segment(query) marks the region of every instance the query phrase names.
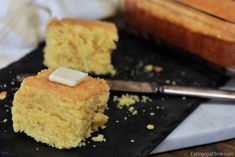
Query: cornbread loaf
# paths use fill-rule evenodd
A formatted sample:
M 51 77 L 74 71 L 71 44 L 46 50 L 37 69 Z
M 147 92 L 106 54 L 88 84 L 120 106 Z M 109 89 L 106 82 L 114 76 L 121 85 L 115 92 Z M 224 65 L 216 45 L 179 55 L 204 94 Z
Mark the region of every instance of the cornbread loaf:
M 27 77 L 22 83 L 21 86 L 15 95 L 13 102 L 12 113 L 13 127 L 15 132 L 23 132 L 32 137 L 36 140 L 49 145 L 60 149 L 76 147 L 80 144 L 82 140 L 90 136 L 92 132 L 96 130 L 107 122 L 108 118 L 103 112 L 104 112 L 109 96 L 109 88 L 105 81 L 101 79 L 96 79 L 88 76 L 81 83 L 74 87 L 64 85 L 52 82 L 48 80 L 48 76 L 54 71 L 51 69 L 40 71 L 36 76 Z
M 49 21 L 47 26 L 46 33 L 46 46 L 44 52 L 44 64 L 51 68 L 56 68 L 62 66 L 78 70 L 85 72 L 92 72 L 96 74 L 115 74 L 115 70 L 111 62 L 111 56 L 112 50 L 116 48 L 116 42 L 118 38 L 117 30 L 115 25 L 111 23 L 92 20 L 87 20 L 66 18 L 58 21 L 55 17 Z
M 235 68 L 235 24 L 232 23 L 234 15 L 225 15 L 225 13 L 235 13 L 234 8 L 232 11 L 232 7 L 225 7 L 235 2 L 225 0 L 222 2 L 213 0 L 205 1 L 179 0 L 175 1 L 169 0 L 125 0 L 125 6 L 126 14 L 125 12 L 126 21 L 130 27 L 135 29 L 144 34 L 150 34 L 157 39 L 161 39 L 177 47 L 181 48 L 202 58 L 210 62 L 223 67 Z M 222 10 L 211 9 L 212 3 Z

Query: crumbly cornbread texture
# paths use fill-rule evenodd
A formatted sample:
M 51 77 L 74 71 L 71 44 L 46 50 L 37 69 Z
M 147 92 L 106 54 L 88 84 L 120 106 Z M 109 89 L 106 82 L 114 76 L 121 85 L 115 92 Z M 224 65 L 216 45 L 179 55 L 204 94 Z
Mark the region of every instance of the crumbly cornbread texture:
M 49 21 L 46 31 L 46 46 L 44 52 L 44 64 L 49 67 L 56 68 L 62 66 L 75 69 L 86 72 L 92 72 L 96 74 L 115 74 L 115 70 L 111 62 L 111 56 L 112 50 L 116 48 L 116 42 L 118 38 L 117 30 L 115 25 L 111 23 L 92 20 L 71 19 L 67 18 L 60 20 L 54 18 Z
M 7 92 L 5 91 L 0 91 L 0 100 L 4 100 L 6 98 L 7 94 Z
M 37 141 L 41 142 L 60 149 L 65 148 L 70 148 L 78 146 L 81 141 L 87 137 L 99 127 L 104 125 L 109 118 L 103 114 L 109 97 L 109 88 L 105 81 L 101 79 L 96 79 L 88 76 L 83 82 L 74 87 L 71 87 L 49 81 L 48 76 L 53 70 L 49 69 L 41 71 L 37 76 L 26 77 L 22 83 L 20 88 L 15 95 L 13 102 L 12 113 L 13 127 L 15 132 L 24 132 L 29 136 L 33 137 Z

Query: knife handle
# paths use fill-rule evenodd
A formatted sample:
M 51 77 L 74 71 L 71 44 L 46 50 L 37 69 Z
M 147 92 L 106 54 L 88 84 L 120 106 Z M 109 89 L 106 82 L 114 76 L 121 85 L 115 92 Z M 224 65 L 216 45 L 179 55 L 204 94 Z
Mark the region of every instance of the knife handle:
M 235 100 L 235 91 L 225 90 L 214 89 L 208 88 L 193 87 L 179 86 L 163 85 L 156 88 L 156 92 L 159 92 L 165 94 L 180 95 L 191 96 L 205 98 L 226 99 L 228 99 Z

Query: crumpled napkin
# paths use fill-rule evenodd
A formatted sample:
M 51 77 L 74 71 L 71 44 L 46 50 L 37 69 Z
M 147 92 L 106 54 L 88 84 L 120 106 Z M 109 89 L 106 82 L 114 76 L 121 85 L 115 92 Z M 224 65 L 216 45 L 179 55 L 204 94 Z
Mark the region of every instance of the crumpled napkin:
M 51 17 L 63 18 L 64 17 L 82 18 L 89 19 L 100 19 L 109 17 L 115 14 L 122 2 L 122 0 L 16 0 L 1 0 L 0 3 L 0 69 L 5 67 L 11 63 L 18 60 L 36 48 L 40 42 L 44 40 L 45 36 L 45 28 L 48 21 Z

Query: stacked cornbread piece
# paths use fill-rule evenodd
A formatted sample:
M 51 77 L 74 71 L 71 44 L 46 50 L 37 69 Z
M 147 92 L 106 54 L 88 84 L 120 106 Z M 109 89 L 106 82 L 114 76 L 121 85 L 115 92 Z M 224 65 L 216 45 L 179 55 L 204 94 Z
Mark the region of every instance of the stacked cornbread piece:
M 70 19 L 68 18 L 60 20 L 54 18 L 49 21 L 46 31 L 46 44 L 44 58 L 44 64 L 51 68 L 56 68 L 62 66 L 86 72 L 91 72 L 99 75 L 102 74 L 115 74 L 115 70 L 111 62 L 111 56 L 112 50 L 116 48 L 116 44 L 115 43 L 118 39 L 117 30 L 114 24 L 107 22 L 98 21 L 92 20 L 86 20 Z
M 15 132 L 23 132 L 32 137 L 37 141 L 41 141 L 42 142 L 60 149 L 65 148 L 70 148 L 78 146 L 81 141 L 87 137 L 99 127 L 104 125 L 109 118 L 103 114 L 109 97 L 109 88 L 105 81 L 101 79 L 96 79 L 89 76 L 84 79 L 81 83 L 73 87 L 49 81 L 49 75 L 54 71 L 51 69 L 41 71 L 37 76 L 31 76 L 25 79 L 22 83 L 14 98 L 12 111 L 13 127 Z

